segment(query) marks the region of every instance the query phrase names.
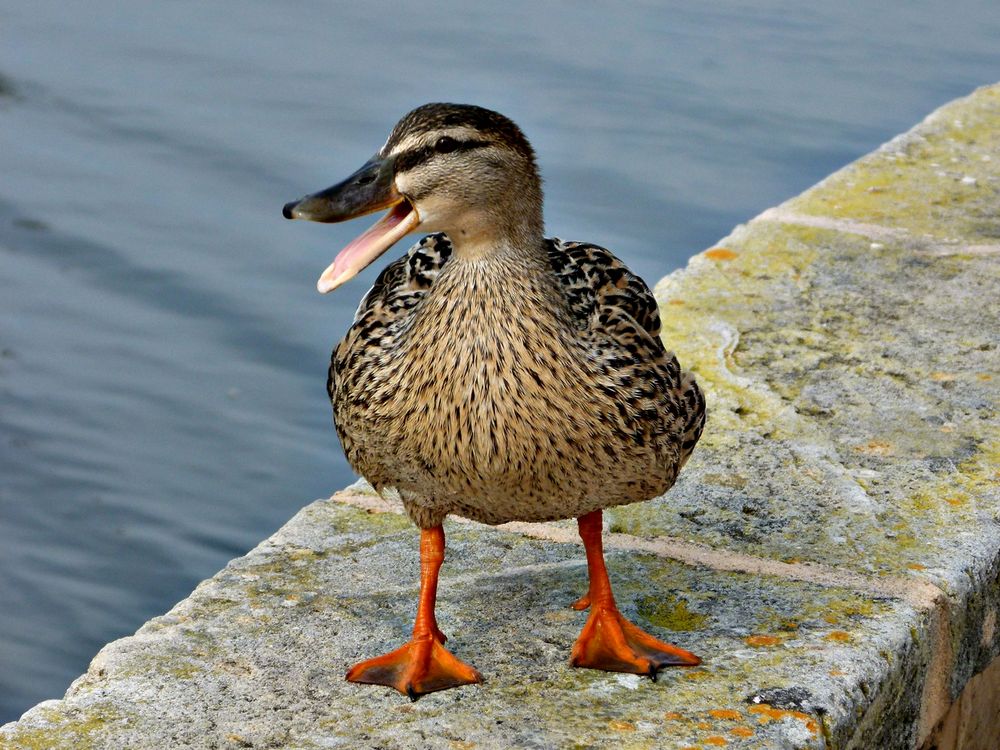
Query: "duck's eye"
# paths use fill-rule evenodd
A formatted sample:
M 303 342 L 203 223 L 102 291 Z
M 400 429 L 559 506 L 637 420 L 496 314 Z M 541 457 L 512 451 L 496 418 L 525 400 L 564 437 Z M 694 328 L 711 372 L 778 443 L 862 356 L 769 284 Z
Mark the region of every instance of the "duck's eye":
M 448 153 L 454 151 L 458 146 L 458 141 L 451 137 L 447 136 L 441 136 L 436 142 L 434 147 L 437 152 L 442 153 Z

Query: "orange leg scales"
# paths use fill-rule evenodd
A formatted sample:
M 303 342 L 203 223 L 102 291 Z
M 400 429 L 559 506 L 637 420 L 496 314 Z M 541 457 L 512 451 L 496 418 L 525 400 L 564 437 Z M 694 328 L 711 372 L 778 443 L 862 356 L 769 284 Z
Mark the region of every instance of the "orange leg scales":
M 590 582 L 588 593 L 571 605 L 574 609 L 581 610 L 591 607 L 590 616 L 573 648 L 571 659 L 571 666 L 648 675 L 655 680 L 657 670 L 667 666 L 695 666 L 701 663 L 700 658 L 688 651 L 655 638 L 624 618 L 617 608 L 604 562 L 602 542 L 602 512 L 598 510 L 580 517 L 578 521 L 580 534 L 586 549 Z

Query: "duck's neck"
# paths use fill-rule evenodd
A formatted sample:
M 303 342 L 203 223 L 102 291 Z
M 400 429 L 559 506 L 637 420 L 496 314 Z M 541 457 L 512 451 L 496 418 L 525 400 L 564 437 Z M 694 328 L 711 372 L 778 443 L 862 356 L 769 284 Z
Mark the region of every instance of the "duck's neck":
M 544 229 L 540 186 L 526 185 L 521 189 L 508 191 L 497 200 L 489 205 L 470 210 L 456 226 L 449 229 L 447 233 L 452 243 L 455 258 L 463 260 L 487 260 L 493 257 L 524 257 L 544 260 L 546 256 L 544 244 Z
M 545 263 L 546 252 L 542 230 L 538 229 L 514 233 L 509 233 L 447 232 L 452 244 L 454 260 L 460 263 L 489 264 L 493 261 L 499 266 L 520 265 L 532 266 Z

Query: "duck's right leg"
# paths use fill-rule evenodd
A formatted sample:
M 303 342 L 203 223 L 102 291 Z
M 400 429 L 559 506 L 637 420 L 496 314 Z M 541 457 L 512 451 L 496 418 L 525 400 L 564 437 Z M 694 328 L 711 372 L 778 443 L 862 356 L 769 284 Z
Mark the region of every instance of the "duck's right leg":
M 411 641 L 398 649 L 379 657 L 361 662 L 348 671 L 346 679 L 353 682 L 391 686 L 415 701 L 420 695 L 463 685 L 482 682 L 482 678 L 478 671 L 453 656 L 443 645 L 445 638 L 437 625 L 434 613 L 439 570 L 444 559 L 445 541 L 443 527 L 439 525 L 428 529 L 421 529 L 421 568 L 419 601 Z

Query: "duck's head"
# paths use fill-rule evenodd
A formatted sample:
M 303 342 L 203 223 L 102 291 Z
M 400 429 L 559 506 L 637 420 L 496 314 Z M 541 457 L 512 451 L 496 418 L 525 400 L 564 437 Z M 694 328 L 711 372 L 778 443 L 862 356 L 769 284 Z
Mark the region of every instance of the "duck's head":
M 468 256 L 539 245 L 542 235 L 542 202 L 541 185 L 532 148 L 517 125 L 501 114 L 473 105 L 426 104 L 408 113 L 396 124 L 384 146 L 357 171 L 341 183 L 283 206 L 284 217 L 330 223 L 344 221 L 383 209 L 390 209 L 378 222 L 344 248 L 321 276 L 316 286 L 323 294 L 346 282 L 412 230 L 447 232 L 458 254 Z

